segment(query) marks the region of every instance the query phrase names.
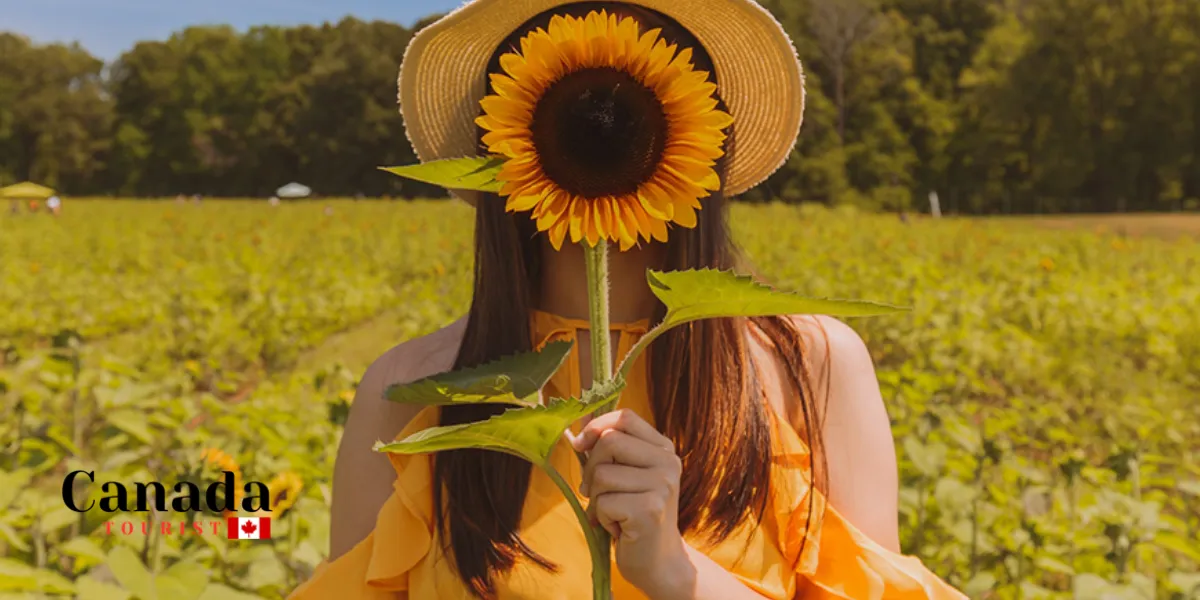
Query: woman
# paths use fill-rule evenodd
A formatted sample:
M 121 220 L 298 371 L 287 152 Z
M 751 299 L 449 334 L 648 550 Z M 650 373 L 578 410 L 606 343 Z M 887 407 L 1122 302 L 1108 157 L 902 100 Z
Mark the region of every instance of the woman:
M 523 203 L 511 189 L 508 203 L 495 194 L 461 194 L 476 207 L 475 292 L 468 316 L 438 332 L 397 346 L 378 359 L 364 374 L 345 432 L 334 473 L 331 555 L 294 598 L 589 598 L 590 557 L 571 509 L 547 477 L 520 459 L 485 451 L 456 451 L 427 456 L 378 455 L 370 447 L 433 426 L 475 421 L 496 411 L 495 407 L 467 406 L 421 409 L 382 400 L 385 387 L 569 339 L 576 349 L 543 393 L 561 397 L 580 393 L 581 382 L 591 381 L 586 283 L 579 241 L 599 236 L 621 242 L 611 253 L 613 342 L 619 358 L 665 311 L 645 284 L 645 269 L 736 268 L 739 263 L 726 227 L 726 196 L 751 188 L 780 166 L 793 147 L 803 110 L 803 78 L 790 41 L 770 15 L 750 0 L 638 0 L 634 3 L 475 0 L 416 35 L 401 68 L 400 97 L 409 137 L 422 161 L 489 151 L 536 150 L 541 172 L 569 190 L 587 212 Z M 589 511 L 614 537 L 615 599 L 962 598 L 914 559 L 900 555 L 897 527 L 897 467 L 889 425 L 868 351 L 853 330 L 832 318 L 801 316 L 704 321 L 667 333 L 635 365 L 616 411 L 577 425 L 554 451 L 552 462 L 589 502 Z M 612 29 L 634 27 L 638 37 L 612 42 L 614 56 L 645 40 L 655 56 L 627 69 L 591 68 L 560 78 L 535 95 L 519 85 L 521 65 L 532 64 L 540 46 L 569 44 L 565 22 L 594 38 L 611 16 Z M 719 123 L 720 135 L 675 135 L 676 116 L 646 83 L 651 63 L 699 74 L 694 89 L 715 89 L 715 101 L 684 102 L 699 111 L 696 122 Z M 636 190 L 668 162 L 680 194 L 712 184 L 700 199 L 657 193 L 622 217 L 591 217 L 591 199 Z M 698 161 L 670 156 L 673 151 L 711 157 L 715 176 L 674 177 Z M 513 142 L 510 118 L 529 119 L 526 142 Z M 528 111 L 481 99 L 486 95 L 529 101 Z M 643 217 L 659 210 L 673 222 L 669 234 Z M 720 140 L 717 153 L 703 143 Z M 581 468 L 574 452 L 587 453 Z

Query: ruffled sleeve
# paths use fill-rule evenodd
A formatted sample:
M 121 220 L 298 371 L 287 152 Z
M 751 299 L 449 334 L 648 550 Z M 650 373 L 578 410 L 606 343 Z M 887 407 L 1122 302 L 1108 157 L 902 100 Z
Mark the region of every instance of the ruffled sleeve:
M 899 554 L 882 547 L 857 529 L 832 507 L 828 507 L 822 520 L 820 535 L 820 550 L 814 571 L 800 574 L 797 597 L 808 599 L 885 600 L 966 600 L 966 596 L 929 571 L 918 558 Z
M 374 531 L 347 553 L 335 560 L 322 562 L 311 577 L 288 597 L 293 600 L 340 598 L 394 600 L 395 593 L 409 590 L 409 574 L 428 553 L 431 547 L 433 527 L 433 516 L 431 491 L 432 473 L 428 455 L 410 455 L 388 454 L 397 475 L 394 490 L 378 513 Z M 435 406 L 420 412 L 396 438 L 400 439 L 414 432 L 436 425 L 438 416 Z
M 796 590 L 793 597 L 809 600 L 966 600 L 966 596 L 929 571 L 919 559 L 893 552 L 879 545 L 842 516 L 811 483 L 810 455 L 808 449 L 790 427 L 782 426 L 782 434 L 776 436 L 776 446 L 773 456 L 775 482 L 774 509 L 779 535 L 778 542 L 785 559 L 793 565 L 796 578 Z

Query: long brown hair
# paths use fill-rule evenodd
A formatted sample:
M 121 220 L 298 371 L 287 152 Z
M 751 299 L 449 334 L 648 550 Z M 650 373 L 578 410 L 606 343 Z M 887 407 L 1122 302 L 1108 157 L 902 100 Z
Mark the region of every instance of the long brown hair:
M 786 317 L 745 319 L 730 318 L 701 321 L 669 331 L 649 348 L 651 408 L 658 428 L 674 441 L 683 462 L 678 523 L 681 533 L 697 533 L 717 542 L 730 536 L 749 518 L 760 518 L 766 508 L 771 482 L 772 415 L 756 377 L 746 335 L 750 322 L 762 332 L 784 366 L 790 385 L 802 395 L 794 418 L 815 457 L 822 457 L 809 376 L 798 331 Z M 480 450 L 460 450 L 435 454 L 433 499 L 435 508 L 435 528 L 462 581 L 480 597 L 496 596 L 494 576 L 512 569 L 522 557 L 552 571 L 554 563 L 530 550 L 517 533 L 532 469 L 527 461 L 505 454 Z M 528 320 L 541 284 L 541 247 L 533 221 L 525 214 L 506 214 L 503 200 L 493 194 L 480 196 L 476 208 L 474 291 L 464 338 L 454 367 L 468 367 L 534 348 Z M 740 262 L 727 225 L 727 200 L 721 192 L 704 198 L 695 229 L 673 228 L 666 249 L 666 269 L 735 268 Z M 499 56 L 518 47 L 520 38 L 539 27 L 546 28 L 553 13 L 583 16 L 600 8 L 636 18 L 644 29 L 660 28 L 667 41 L 693 48 L 695 65 L 716 80 L 711 58 L 694 36 L 667 16 L 639 6 L 601 2 L 580 2 L 548 11 L 526 22 L 497 47 L 488 66 L 488 73 L 500 72 Z M 443 426 L 480 420 L 503 410 L 496 405 L 444 406 L 440 418 Z M 665 307 L 659 304 L 655 320 L 665 317 Z M 724 182 L 724 160 L 717 163 Z M 734 131 L 726 148 L 731 151 Z M 719 465 L 739 465 L 729 470 Z

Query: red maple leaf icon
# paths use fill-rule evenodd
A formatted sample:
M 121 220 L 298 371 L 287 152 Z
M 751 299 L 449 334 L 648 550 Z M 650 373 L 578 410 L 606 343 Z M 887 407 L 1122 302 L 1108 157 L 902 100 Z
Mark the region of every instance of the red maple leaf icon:
M 255 525 L 250 521 L 246 521 L 241 527 L 242 531 L 249 535 L 253 534 L 256 529 L 257 529 Z

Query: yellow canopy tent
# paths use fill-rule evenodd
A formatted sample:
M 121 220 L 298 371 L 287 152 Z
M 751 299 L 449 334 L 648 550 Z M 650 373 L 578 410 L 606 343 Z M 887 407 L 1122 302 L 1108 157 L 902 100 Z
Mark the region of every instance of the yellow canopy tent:
M 53 189 L 30 182 L 23 182 L 0 189 L 0 198 L 4 198 L 16 200 L 44 200 L 56 194 Z

